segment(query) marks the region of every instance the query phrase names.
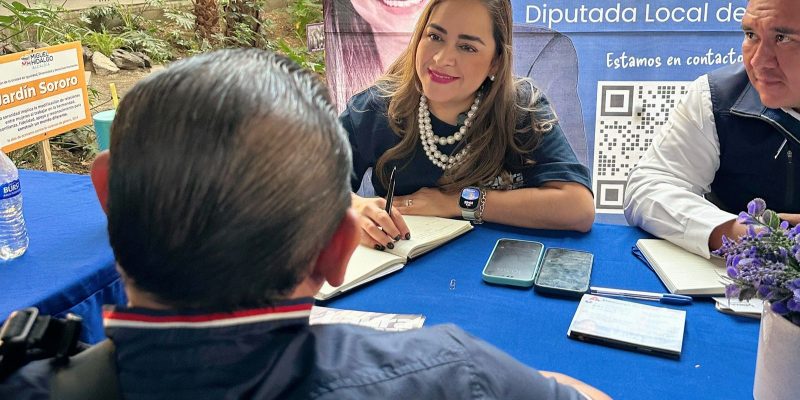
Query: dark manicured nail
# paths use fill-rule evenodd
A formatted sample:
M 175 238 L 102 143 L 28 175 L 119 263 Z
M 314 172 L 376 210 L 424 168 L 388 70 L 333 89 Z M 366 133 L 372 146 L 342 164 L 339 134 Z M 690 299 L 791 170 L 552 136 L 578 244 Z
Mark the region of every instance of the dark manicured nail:
M 401 239 L 401 235 L 399 233 L 394 239 L 395 241 L 399 241 Z
M 407 240 L 410 240 L 411 236 L 410 233 L 408 233 L 405 235 L 405 239 Z
M 394 244 L 391 242 L 389 243 L 388 243 L 386 247 L 390 248 L 388 249 L 392 249 L 394 248 Z
M 382 251 L 384 250 L 384 246 L 377 244 L 373 247 L 377 250 Z

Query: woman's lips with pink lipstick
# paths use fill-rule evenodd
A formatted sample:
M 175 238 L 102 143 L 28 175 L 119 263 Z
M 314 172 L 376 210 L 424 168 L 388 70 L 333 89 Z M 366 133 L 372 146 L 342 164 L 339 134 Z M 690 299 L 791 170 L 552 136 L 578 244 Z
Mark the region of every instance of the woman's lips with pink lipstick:
M 439 73 L 431 69 L 428 69 L 429 75 L 432 81 L 436 83 L 438 83 L 445 84 L 450 83 L 458 79 L 457 77 L 453 77 L 445 74 Z
M 382 3 L 390 7 L 400 8 L 404 8 L 419 5 L 423 0 L 382 0 Z

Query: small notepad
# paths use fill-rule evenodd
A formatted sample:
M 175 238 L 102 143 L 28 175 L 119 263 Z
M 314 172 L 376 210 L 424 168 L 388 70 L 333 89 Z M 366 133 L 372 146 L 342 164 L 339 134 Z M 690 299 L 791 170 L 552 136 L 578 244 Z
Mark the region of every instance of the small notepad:
M 714 297 L 715 303 L 716 301 L 715 308 L 719 311 L 724 313 L 760 319 L 764 305 L 763 300 L 755 298 L 748 300 L 729 299 L 724 297 Z
M 636 244 L 650 265 L 671 293 L 696 296 L 709 296 L 720 295 L 724 293 L 725 261 L 720 258 L 714 257 L 707 259 L 687 251 L 665 240 L 657 239 L 639 239 Z
M 646 305 L 594 295 L 584 294 L 567 332 L 570 338 L 663 356 L 678 358 L 681 354 L 684 332 L 686 311 Z

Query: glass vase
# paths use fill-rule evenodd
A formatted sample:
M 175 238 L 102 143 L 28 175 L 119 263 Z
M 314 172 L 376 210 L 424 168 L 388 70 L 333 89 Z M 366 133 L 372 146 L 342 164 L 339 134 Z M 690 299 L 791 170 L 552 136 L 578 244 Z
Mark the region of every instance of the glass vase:
M 786 399 L 797 399 L 800 394 L 800 379 L 798 379 L 798 367 L 800 367 L 800 326 L 795 325 L 787 319 L 772 311 L 770 302 L 765 301 L 761 321 L 759 337 L 753 396 L 757 400 Z

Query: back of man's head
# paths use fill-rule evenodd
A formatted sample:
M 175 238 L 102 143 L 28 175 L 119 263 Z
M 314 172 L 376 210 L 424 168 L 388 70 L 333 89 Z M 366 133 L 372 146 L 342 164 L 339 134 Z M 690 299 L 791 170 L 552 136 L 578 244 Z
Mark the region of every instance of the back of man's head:
M 138 289 L 150 294 L 161 303 L 176 308 L 204 308 L 227 309 L 268 304 L 288 294 L 308 273 L 317 255 L 331 237 L 350 204 L 349 176 L 351 169 L 349 144 L 328 99 L 328 92 L 318 78 L 282 56 L 259 50 L 221 50 L 183 60 L 139 83 L 123 98 L 112 128 L 108 207 L 110 241 L 118 263 Z

